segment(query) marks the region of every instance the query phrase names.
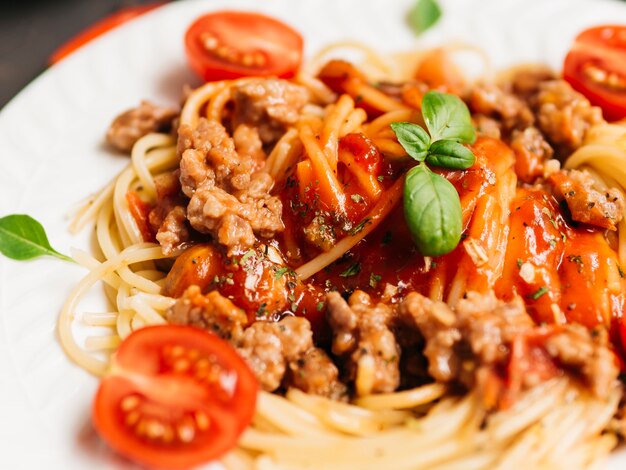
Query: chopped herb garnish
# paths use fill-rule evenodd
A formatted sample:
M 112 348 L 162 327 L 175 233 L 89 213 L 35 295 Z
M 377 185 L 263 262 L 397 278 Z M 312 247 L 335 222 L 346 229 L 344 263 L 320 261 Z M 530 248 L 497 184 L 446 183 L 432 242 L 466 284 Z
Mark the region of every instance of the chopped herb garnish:
M 568 255 L 567 257 L 568 261 L 578 264 L 582 266 L 583 264 L 583 260 L 581 256 L 577 255 Z
M 276 280 L 277 280 L 281 279 L 283 275 L 289 271 L 291 269 L 288 267 L 283 267 L 276 269 L 274 276 Z
M 617 264 L 618 272 L 621 278 L 624 278 L 626 276 L 621 266 Z
M 350 277 L 358 274 L 361 270 L 361 264 L 357 262 L 358 263 L 354 263 L 351 265 L 344 271 L 339 275 L 342 277 Z
M 352 201 L 356 203 L 362 203 L 364 200 L 363 196 L 362 196 L 359 194 L 352 194 L 351 197 Z
M 553 238 L 549 242 L 551 248 L 554 248 L 556 245 L 557 244 L 557 240 Z
M 381 281 L 382 277 L 379 275 L 372 273 L 371 272 L 369 280 L 369 284 L 372 288 L 376 288 L 377 284 Z
M 318 312 L 319 311 L 323 310 L 323 309 L 325 305 L 326 304 L 322 301 L 318 302 L 318 303 L 316 308 Z
M 260 304 L 256 313 L 256 316 L 259 317 L 263 317 L 267 316 L 267 312 L 268 313 L 266 308 L 267 306 L 267 304 L 265 302 Z
M 520 258 L 518 258 L 517 261 L 517 265 L 520 270 L 523 264 L 523 260 Z
M 545 286 L 543 286 L 538 289 L 538 290 L 528 296 L 534 300 L 537 300 L 549 291 L 548 290 Z
M 383 175 L 379 175 L 378 177 L 377 175 L 377 179 L 379 182 L 383 182 L 384 181 L 384 177 Z
M 351 236 L 352 235 L 355 235 L 362 231 L 366 224 L 369 222 L 370 218 L 366 217 L 350 231 Z
M 557 224 L 554 218 L 552 213 L 548 208 L 544 207 L 542 210 L 542 213 L 546 215 L 551 223 L 554 227 L 555 228 L 557 228 Z
M 240 261 L 242 264 L 249 258 L 255 254 L 253 253 L 255 253 L 253 249 L 250 249 L 243 255 Z

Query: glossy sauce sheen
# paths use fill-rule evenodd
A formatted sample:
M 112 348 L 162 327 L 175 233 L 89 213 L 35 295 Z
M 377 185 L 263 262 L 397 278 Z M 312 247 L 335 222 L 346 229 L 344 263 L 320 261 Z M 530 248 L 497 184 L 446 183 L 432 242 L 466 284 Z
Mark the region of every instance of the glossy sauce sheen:
M 262 249 L 229 261 L 223 256 L 219 266 L 201 260 L 208 255 L 207 248 L 195 248 L 201 257 L 192 263 L 192 255 L 180 257 L 168 278 L 184 278 L 170 293 L 178 297 L 189 283 L 199 283 L 204 290 L 217 289 L 247 311 L 250 320 L 276 318 L 287 312 L 307 316 L 321 340 L 327 335 L 324 299 L 327 291 L 351 292 L 359 288 L 379 298 L 388 283 L 396 287 L 395 300 L 413 290 L 429 296 L 436 291 L 443 300 L 447 299 L 459 279 L 464 287 L 459 296 L 468 290 L 485 291 L 491 286 L 500 298 L 509 299 L 517 293 L 522 296 L 530 313 L 538 323 L 577 322 L 589 327 L 600 325 L 610 326 L 623 315 L 625 283 L 615 250 L 610 246 L 602 230 L 569 221 L 566 209 L 554 198 L 549 185 L 517 185 L 514 154 L 508 146 L 495 139 L 480 136 L 471 148 L 477 159 L 471 168 L 461 171 L 438 171 L 457 188 L 463 211 L 463 238 L 458 247 L 446 256 L 426 259 L 416 249 L 404 220 L 402 207 L 398 206 L 379 227 L 336 262 L 303 284 L 292 273 L 264 259 Z M 293 175 L 281 190 L 286 231 L 271 243 L 294 269 L 321 252 L 305 241 L 302 229 L 319 215 L 329 215 L 332 211 L 316 194 L 315 181 L 299 181 Z M 353 140 L 348 148 L 357 153 L 355 160 L 378 178 L 383 188 L 390 186 L 400 173 L 406 171 L 406 165 L 394 166 L 381 161 L 379 155 L 363 146 L 363 141 Z M 365 196 L 357 202 L 348 199 L 346 219 L 333 221 L 338 240 L 355 228 L 375 202 Z M 342 178 L 341 165 L 338 176 L 348 194 L 360 194 L 357 182 Z M 470 246 L 477 247 L 485 256 L 478 264 Z M 501 210 L 508 200 L 509 210 Z M 175 279 L 165 285 L 175 286 Z M 223 282 L 227 274 L 232 281 Z
M 432 259 L 429 266 L 414 246 L 404 221 L 401 208 L 397 208 L 382 225 L 341 260 L 315 276 L 313 283 L 321 287 L 333 286 L 340 291 L 364 290 L 380 296 L 386 283 L 399 286 L 399 293 L 415 290 L 428 295 L 436 278 L 444 281 L 443 300 L 449 293 L 449 284 L 458 272 L 467 270 L 467 287 L 483 292 L 492 283 L 498 296 L 508 300 L 516 293 L 523 297 L 530 313 L 537 322 L 553 323 L 564 319 L 591 327 L 602 324 L 608 326 L 623 314 L 625 281 L 615 253 L 600 230 L 569 222 L 562 207 L 552 195 L 548 186 L 527 186 L 516 188 L 510 204 L 510 213 L 504 226 L 496 217 L 486 218 L 481 214 L 498 212 L 494 205 L 494 190 L 501 180 L 513 176 L 513 156 L 506 145 L 494 139 L 480 138 L 472 148 L 477 158 L 475 166 L 465 171 L 442 172 L 456 187 L 460 194 L 463 210 L 464 236 L 478 240 L 482 246 L 506 256 L 496 257 L 478 268 L 467 253 L 463 242 L 450 254 Z M 535 275 L 522 277 L 521 269 L 526 263 Z M 353 265 L 359 265 L 359 272 L 346 277 L 346 271 Z

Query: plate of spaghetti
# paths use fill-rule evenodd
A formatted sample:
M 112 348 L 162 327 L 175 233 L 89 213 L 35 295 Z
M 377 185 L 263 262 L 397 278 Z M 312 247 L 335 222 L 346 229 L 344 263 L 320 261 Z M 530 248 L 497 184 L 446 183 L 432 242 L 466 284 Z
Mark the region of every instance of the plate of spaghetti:
M 352 469 L 620 468 L 624 466 L 626 326 L 626 72 L 626 5 L 610 0 L 363 1 L 347 0 L 197 1 L 167 4 L 95 40 L 48 70 L 0 113 L 0 253 L 0 414 L 1 468 L 105 468 Z

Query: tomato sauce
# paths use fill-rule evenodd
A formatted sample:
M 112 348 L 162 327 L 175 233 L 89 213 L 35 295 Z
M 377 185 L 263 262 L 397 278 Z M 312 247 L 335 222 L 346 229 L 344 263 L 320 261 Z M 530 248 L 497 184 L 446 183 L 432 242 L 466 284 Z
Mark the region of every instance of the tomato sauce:
M 359 289 L 379 298 L 396 301 L 412 290 L 453 303 L 470 290 L 484 292 L 492 288 L 500 298 L 507 300 L 519 294 L 537 323 L 577 322 L 590 328 L 599 325 L 610 326 L 623 316 L 626 282 L 615 251 L 602 230 L 571 222 L 566 207 L 559 203 L 548 184 L 518 185 L 514 169 L 515 159 L 512 150 L 499 140 L 480 136 L 472 147 L 477 162 L 468 170 L 450 171 L 436 170 L 455 186 L 461 199 L 464 233 L 457 249 L 442 257 L 426 258 L 418 251 L 406 224 L 402 205 L 397 206 L 378 227 L 338 260 L 303 283 L 299 281 L 293 270 L 325 251 L 307 239 L 306 228 L 318 218 L 317 230 L 327 231 L 332 245 L 357 229 L 376 201 L 363 195 L 357 183 L 339 163 L 338 179 L 349 196 L 347 214 L 340 216 L 318 197 L 314 180 L 299 181 L 295 171 L 279 192 L 283 205 L 284 232 L 267 244 L 229 258 L 223 253 L 216 258 L 207 246 L 193 248 L 180 257 L 168 277 L 180 284 L 165 284 L 180 295 L 189 282 L 203 285 L 203 290 L 217 289 L 247 311 L 250 320 L 276 319 L 285 314 L 303 315 L 310 320 L 319 341 L 328 339 L 325 298 L 327 292 L 335 290 L 347 294 Z M 356 161 L 375 176 L 384 190 L 405 170 L 406 164 L 391 164 L 381 161 L 380 155 L 369 148 L 372 144 L 354 137 L 349 146 L 360 157 Z M 271 247 L 287 265 L 269 259 L 267 251 Z M 210 255 L 212 260 L 221 259 L 220 266 L 203 259 Z
M 445 301 L 454 293 L 454 279 L 462 283 L 461 297 L 467 290 L 485 291 L 492 287 L 500 298 L 509 299 L 516 295 L 522 296 L 532 317 L 539 323 L 577 322 L 591 328 L 598 325 L 609 326 L 623 315 L 626 286 L 616 253 L 600 230 L 572 222 L 565 207 L 558 202 L 548 185 L 518 186 L 514 173 L 514 156 L 506 145 L 495 139 L 479 138 L 472 149 L 477 158 L 474 166 L 466 171 L 441 171 L 459 190 L 463 210 L 464 232 L 462 241 L 454 251 L 444 256 L 430 259 L 422 256 L 417 250 L 405 223 L 402 207 L 397 207 L 380 226 L 340 259 L 314 276 L 299 301 L 303 304 L 323 301 L 323 292 L 333 290 L 348 293 L 360 288 L 376 298 L 383 296 L 387 283 L 397 287 L 391 299 L 400 299 L 405 292 L 416 291 L 426 295 L 437 295 Z M 300 250 L 296 266 L 318 254 L 297 237 L 293 236 Z M 476 256 L 468 245 L 470 241 L 487 253 L 486 262 L 476 265 Z M 497 199 L 507 190 L 511 192 L 509 211 L 502 213 Z M 299 224 L 292 220 L 288 229 L 297 232 Z M 305 211 L 298 216 L 304 219 L 310 215 Z

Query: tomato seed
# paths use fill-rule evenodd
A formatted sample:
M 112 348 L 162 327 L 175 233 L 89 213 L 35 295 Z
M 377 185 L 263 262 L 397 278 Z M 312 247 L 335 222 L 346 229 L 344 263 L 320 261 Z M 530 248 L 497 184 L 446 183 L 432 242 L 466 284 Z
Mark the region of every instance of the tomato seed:
M 205 359 L 201 359 L 196 362 L 195 367 L 198 370 L 203 369 L 207 369 L 211 364 L 209 360 Z
M 200 355 L 200 351 L 196 349 L 190 349 L 187 355 L 190 360 L 194 361 L 198 359 Z
M 190 363 L 188 360 L 184 359 L 179 359 L 174 363 L 173 368 L 175 372 L 186 372 L 190 367 Z
M 125 423 L 129 426 L 134 426 L 138 421 L 140 417 L 140 413 L 137 411 L 133 411 L 127 415 L 125 419 Z
M 190 442 L 194 439 L 195 435 L 195 430 L 193 425 L 186 424 L 182 424 L 177 426 L 177 433 L 179 440 L 186 443 Z
M 139 397 L 136 395 L 131 395 L 126 397 L 122 400 L 120 405 L 122 410 L 126 412 L 130 411 L 135 408 L 139 405 L 140 401 Z
M 207 33 L 203 33 L 200 37 L 201 42 L 203 47 L 208 51 L 212 51 L 213 50 L 218 46 L 218 42 L 217 38 Z
M 142 418 L 143 419 L 140 419 L 136 427 L 135 426 L 135 431 L 138 436 L 142 436 L 146 434 L 147 422 L 147 420 Z
M 159 421 L 155 420 L 150 420 L 146 426 L 147 436 L 152 439 L 157 439 L 163 435 L 164 428 L 163 424 Z
M 205 413 L 201 412 L 196 412 L 195 414 L 195 418 L 197 426 L 199 430 L 204 431 L 208 429 L 210 424 L 210 421 L 208 417 Z
M 163 433 L 162 438 L 165 443 L 171 443 L 174 439 L 174 432 L 172 426 L 168 425 L 164 425 Z
M 179 357 L 183 355 L 185 351 L 185 348 L 177 345 L 172 348 L 170 353 L 172 357 Z

